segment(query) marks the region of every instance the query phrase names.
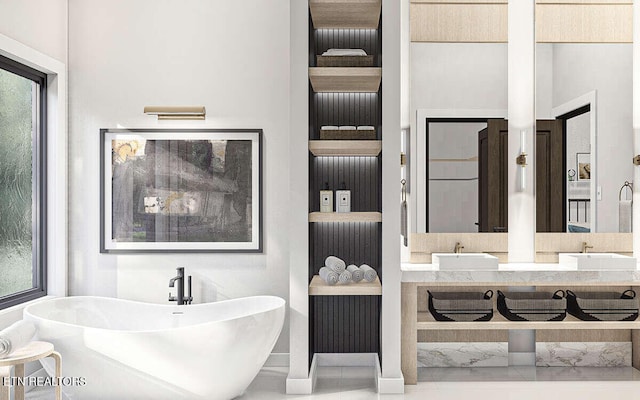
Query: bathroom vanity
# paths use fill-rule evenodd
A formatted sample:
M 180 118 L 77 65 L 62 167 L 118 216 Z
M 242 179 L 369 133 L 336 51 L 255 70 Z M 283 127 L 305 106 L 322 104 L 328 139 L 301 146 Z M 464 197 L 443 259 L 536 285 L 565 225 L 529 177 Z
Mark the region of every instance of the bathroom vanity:
M 640 289 L 640 270 L 628 270 L 584 271 L 572 266 L 553 263 L 512 263 L 499 265 L 497 270 L 473 270 L 441 271 L 433 264 L 402 264 L 402 369 L 406 384 L 417 384 L 417 377 L 419 343 L 485 343 L 502 344 L 488 347 L 490 352 L 502 352 L 504 366 L 509 366 L 514 354 L 506 354 L 510 330 L 536 330 L 536 366 L 557 365 L 577 366 L 581 364 L 564 358 L 560 360 L 547 359 L 558 353 L 558 348 L 563 343 L 591 343 L 596 347 L 589 352 L 611 353 L 615 351 L 620 359 L 602 363 L 602 356 L 597 366 L 623 366 L 628 362 L 635 368 L 640 367 L 640 320 L 627 322 L 621 321 L 582 321 L 568 314 L 563 321 L 547 322 L 509 321 L 496 311 L 494 298 L 494 317 L 488 322 L 437 322 L 427 309 L 427 290 L 449 290 L 454 291 L 517 290 L 554 292 L 559 289 L 594 291 Z M 447 345 L 441 346 L 440 351 L 446 351 Z

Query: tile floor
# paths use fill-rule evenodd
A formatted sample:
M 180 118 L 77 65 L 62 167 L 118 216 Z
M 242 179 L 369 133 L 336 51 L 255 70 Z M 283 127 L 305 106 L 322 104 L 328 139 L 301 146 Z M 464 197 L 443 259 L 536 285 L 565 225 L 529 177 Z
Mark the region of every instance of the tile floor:
M 405 395 L 380 395 L 375 392 L 374 368 L 350 367 L 323 367 L 318 369 L 318 378 L 314 395 L 285 395 L 285 383 L 288 369 L 280 367 L 269 367 L 263 369 L 248 389 L 246 393 L 236 400 L 273 400 L 277 399 L 334 400 L 366 400 L 370 399 L 391 400 L 472 400 L 476 399 L 523 400 L 552 400 L 556 399 L 569 400 L 599 400 L 640 399 L 640 372 L 631 368 L 542 368 L 528 367 L 496 368 L 421 368 L 419 374 L 420 384 L 413 386 L 405 386 Z M 50 400 L 54 398 L 51 388 L 40 388 L 27 393 L 27 400 Z

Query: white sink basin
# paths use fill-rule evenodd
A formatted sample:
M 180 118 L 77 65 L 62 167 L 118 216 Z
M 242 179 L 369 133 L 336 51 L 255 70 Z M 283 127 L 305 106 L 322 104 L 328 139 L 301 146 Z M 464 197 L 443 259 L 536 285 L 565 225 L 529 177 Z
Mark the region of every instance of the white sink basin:
M 580 270 L 637 270 L 637 263 L 636 258 L 612 253 L 559 253 L 559 263 L 568 266 L 573 266 Z
M 498 270 L 498 258 L 489 254 L 483 253 L 432 253 L 432 264 L 437 265 L 440 270 Z

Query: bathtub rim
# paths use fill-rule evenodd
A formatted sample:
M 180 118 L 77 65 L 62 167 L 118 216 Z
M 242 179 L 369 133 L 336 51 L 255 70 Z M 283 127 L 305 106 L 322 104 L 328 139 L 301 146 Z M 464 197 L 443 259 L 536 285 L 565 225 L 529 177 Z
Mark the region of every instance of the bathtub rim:
M 40 306 L 46 303 L 53 302 L 64 301 L 67 299 L 98 299 L 113 302 L 120 302 L 150 305 L 155 307 L 176 310 L 179 306 L 175 304 L 160 304 L 112 297 L 100 296 L 76 296 L 54 297 L 28 305 L 23 310 L 23 319 L 28 316 L 33 319 L 53 322 L 61 325 L 70 327 L 103 331 L 123 333 L 152 333 L 178 331 L 213 323 L 220 323 L 227 322 L 247 317 L 253 315 L 276 311 L 281 308 L 286 311 L 286 302 L 282 297 L 271 295 L 259 295 L 255 296 L 248 296 L 207 303 L 202 303 L 187 305 L 191 308 L 202 308 L 215 304 L 219 304 L 231 302 L 238 302 L 247 299 L 268 298 L 277 302 L 276 306 L 268 308 L 258 313 L 247 313 L 213 321 L 206 321 L 179 327 L 172 327 L 157 329 L 134 330 L 102 328 L 71 323 L 36 315 L 30 312 L 30 308 Z

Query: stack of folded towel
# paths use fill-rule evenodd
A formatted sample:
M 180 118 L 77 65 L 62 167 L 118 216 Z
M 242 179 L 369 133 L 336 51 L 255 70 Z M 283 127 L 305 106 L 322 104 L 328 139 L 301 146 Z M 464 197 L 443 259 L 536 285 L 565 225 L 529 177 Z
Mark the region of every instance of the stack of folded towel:
M 331 48 L 321 54 L 324 56 L 367 56 L 367 54 L 365 50 L 361 49 L 341 49 Z
M 334 256 L 330 256 L 325 259 L 325 266 L 321 267 L 319 272 L 320 278 L 329 285 L 334 285 L 338 283 L 345 284 L 352 282 L 356 283 L 365 280 L 368 282 L 372 282 L 376 280 L 377 275 L 376 271 L 367 264 L 363 264 L 359 267 L 353 264 L 346 266 L 346 263 L 340 258 Z
M 371 131 L 375 130 L 375 126 L 321 126 L 321 130 L 356 130 L 367 131 Z
M 17 349 L 22 347 L 29 343 L 36 333 L 36 328 L 33 323 L 26 321 L 18 321 L 0 332 L 0 359 L 8 357 L 13 352 Z

